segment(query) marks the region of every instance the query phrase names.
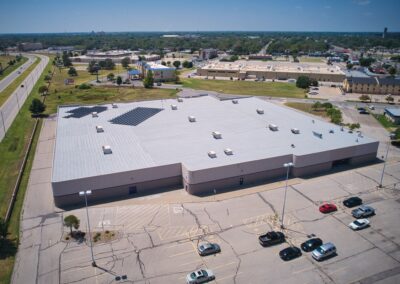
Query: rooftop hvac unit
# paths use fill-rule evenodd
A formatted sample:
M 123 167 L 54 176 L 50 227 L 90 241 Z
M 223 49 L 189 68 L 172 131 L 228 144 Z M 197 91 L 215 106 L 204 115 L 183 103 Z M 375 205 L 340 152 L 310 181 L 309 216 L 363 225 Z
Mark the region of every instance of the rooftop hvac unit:
M 334 132 L 333 128 L 332 130 L 331 128 L 329 131 L 330 134 L 333 134 Z
M 323 138 L 323 137 L 322 133 L 321 133 L 314 131 L 313 130 L 313 135 L 321 139 Z
M 177 101 L 179 102 L 183 102 L 183 99 L 182 98 L 178 98 Z
M 233 99 L 232 102 L 234 104 L 238 104 L 238 100 L 237 99 Z
M 225 148 L 227 149 L 224 149 L 224 153 L 227 155 L 233 155 L 233 150 L 229 148 Z
M 97 133 L 98 133 L 104 132 L 103 126 L 98 125 L 97 127 L 96 125 L 96 129 Z
M 105 154 L 111 154 L 112 152 L 111 147 L 109 145 L 106 145 L 102 146 L 102 147 L 104 155 Z
M 209 157 L 212 158 L 216 158 L 217 156 L 215 151 L 209 151 L 208 154 Z
M 92 117 L 98 117 L 98 113 L 96 112 L 92 112 Z
M 269 124 L 268 127 L 271 131 L 278 131 L 278 126 L 274 124 Z
M 300 134 L 300 130 L 296 128 L 292 128 L 291 131 L 293 134 Z
M 196 122 L 196 118 L 193 116 L 189 116 L 188 118 L 189 122 Z
M 114 103 L 112 103 L 112 108 L 118 108 L 118 105 Z
M 171 109 L 173 110 L 177 110 L 178 109 L 177 105 L 171 105 Z
M 262 109 L 258 109 L 256 110 L 258 114 L 264 114 L 264 110 Z
M 216 139 L 221 139 L 222 137 L 221 133 L 217 131 L 213 131 L 215 132 L 212 132 L 213 137 Z

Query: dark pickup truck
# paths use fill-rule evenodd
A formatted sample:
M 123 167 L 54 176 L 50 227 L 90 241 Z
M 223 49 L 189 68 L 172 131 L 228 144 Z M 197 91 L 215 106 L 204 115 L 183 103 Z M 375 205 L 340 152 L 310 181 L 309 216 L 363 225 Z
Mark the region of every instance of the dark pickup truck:
M 262 246 L 270 246 L 278 244 L 285 242 L 285 236 L 282 232 L 278 232 L 273 231 L 269 232 L 266 232 L 268 233 L 259 236 L 259 241 Z

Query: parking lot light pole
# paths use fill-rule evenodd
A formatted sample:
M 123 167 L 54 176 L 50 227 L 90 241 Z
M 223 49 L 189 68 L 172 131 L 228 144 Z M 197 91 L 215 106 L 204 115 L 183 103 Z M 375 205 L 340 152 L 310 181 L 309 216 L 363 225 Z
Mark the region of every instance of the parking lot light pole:
M 392 132 L 390 135 L 390 138 L 387 144 L 387 148 L 386 155 L 383 166 L 381 177 L 379 185 L 379 188 L 382 188 L 383 186 L 384 171 L 385 171 L 386 164 L 388 157 L 391 141 L 395 136 L 394 132 L 393 134 Z
M 284 229 L 284 217 L 286 201 L 287 190 L 289 174 L 290 170 L 290 168 L 294 166 L 294 164 L 290 162 L 282 165 L 287 169 L 286 176 L 286 181 L 285 188 L 284 199 L 282 212 L 281 225 L 281 229 Z
M 97 267 L 97 265 L 94 258 L 93 250 L 92 237 L 90 229 L 90 225 L 89 218 L 87 200 L 87 195 L 91 195 L 92 193 L 92 191 L 91 190 L 87 190 L 85 191 L 81 191 L 79 192 L 79 196 L 84 196 L 85 200 L 86 211 L 88 228 L 89 238 L 90 242 L 90 246 L 92 261 L 92 265 L 93 267 Z

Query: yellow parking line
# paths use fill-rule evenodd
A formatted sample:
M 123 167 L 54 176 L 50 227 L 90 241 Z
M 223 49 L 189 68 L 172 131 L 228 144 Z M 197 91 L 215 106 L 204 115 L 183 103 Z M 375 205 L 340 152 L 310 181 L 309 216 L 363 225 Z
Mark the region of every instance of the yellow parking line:
M 171 258 L 177 256 L 188 254 L 193 252 L 193 250 L 188 250 L 190 251 L 187 251 L 175 254 L 168 256 Z
M 200 263 L 204 262 L 200 259 L 198 259 L 196 260 L 191 262 L 187 262 L 183 264 L 178 265 L 178 267 L 183 266 L 190 264 L 196 263 Z

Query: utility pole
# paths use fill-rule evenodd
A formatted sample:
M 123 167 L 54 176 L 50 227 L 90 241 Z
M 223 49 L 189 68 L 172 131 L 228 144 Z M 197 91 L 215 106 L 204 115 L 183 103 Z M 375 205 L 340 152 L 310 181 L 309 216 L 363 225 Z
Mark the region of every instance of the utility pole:
M 93 252 L 92 235 L 90 230 L 90 226 L 88 210 L 87 195 L 91 195 L 92 193 L 92 191 L 91 190 L 87 190 L 85 191 L 81 191 L 79 192 L 79 196 L 84 196 L 85 200 L 86 211 L 87 219 L 88 230 L 90 243 L 90 247 L 92 260 L 92 265 L 93 267 L 97 267 L 97 265 L 95 261 Z
M 287 169 L 286 176 L 285 190 L 284 197 L 283 207 L 282 212 L 281 225 L 281 229 L 284 229 L 284 218 L 285 210 L 286 200 L 287 192 L 288 180 L 289 176 L 290 168 L 294 166 L 295 165 L 291 162 L 287 163 L 286 162 L 283 166 Z

